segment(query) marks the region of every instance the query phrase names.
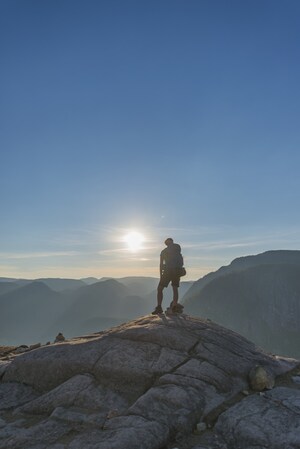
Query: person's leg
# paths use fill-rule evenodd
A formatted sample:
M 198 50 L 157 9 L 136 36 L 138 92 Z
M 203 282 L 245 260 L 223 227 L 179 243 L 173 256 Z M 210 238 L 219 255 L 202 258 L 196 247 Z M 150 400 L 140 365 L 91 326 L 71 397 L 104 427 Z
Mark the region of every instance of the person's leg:
M 178 277 L 174 277 L 172 282 L 173 294 L 173 300 L 171 304 L 171 308 L 173 313 L 182 313 L 183 307 L 182 305 L 178 303 L 179 295 L 178 290 L 180 283 L 180 278 Z
M 163 297 L 163 290 L 165 286 L 163 282 L 161 280 L 157 288 L 157 305 L 155 309 L 152 313 L 154 315 L 163 313 L 162 306 L 161 308 Z
M 173 296 L 173 300 L 171 304 L 172 308 L 173 306 L 177 306 L 178 302 L 179 295 L 178 290 L 180 283 L 180 278 L 178 275 L 177 270 L 174 269 L 172 275 L 172 282 Z
M 164 287 L 162 285 L 158 285 L 157 292 L 157 305 L 160 306 L 162 305 L 163 295 L 163 291 Z
M 173 306 L 177 305 L 178 301 L 178 287 L 174 285 L 172 286 L 173 290 L 173 297 L 172 306 Z
M 172 279 L 169 272 L 167 271 L 165 271 L 162 275 L 159 282 L 157 289 L 157 305 L 160 306 L 162 305 L 163 297 L 163 289 L 168 287 L 169 284 Z

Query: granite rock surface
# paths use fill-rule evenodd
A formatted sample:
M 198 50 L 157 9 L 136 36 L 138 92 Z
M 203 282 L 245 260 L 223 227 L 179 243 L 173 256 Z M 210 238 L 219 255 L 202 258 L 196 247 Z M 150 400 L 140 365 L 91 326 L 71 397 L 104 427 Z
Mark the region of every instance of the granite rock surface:
M 300 384 L 296 380 L 300 373 L 300 362 L 293 359 L 284 359 L 266 353 L 245 338 L 212 322 L 184 315 L 183 316 L 146 316 L 105 331 L 30 350 L 19 354 L 6 352 L 0 363 L 0 449 L 96 449 L 249 449 L 258 448 L 273 449 L 285 447 L 292 449 L 300 448 Z M 273 382 L 263 392 L 253 389 L 249 374 L 258 368 L 266 372 Z

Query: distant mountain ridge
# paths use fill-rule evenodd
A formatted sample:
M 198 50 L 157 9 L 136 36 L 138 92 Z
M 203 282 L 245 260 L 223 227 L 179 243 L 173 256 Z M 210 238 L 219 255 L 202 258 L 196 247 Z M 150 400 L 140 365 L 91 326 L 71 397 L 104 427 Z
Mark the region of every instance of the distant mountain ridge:
M 5 281 L 1 281 L 3 282 L 0 282 L 0 295 L 1 295 L 15 289 L 19 288 L 19 285 L 14 282 Z
M 193 297 L 197 296 L 204 287 L 213 280 L 221 276 L 229 273 L 243 270 L 252 266 L 260 265 L 281 264 L 293 264 L 300 265 L 300 250 L 271 250 L 255 255 L 250 255 L 236 258 L 227 266 L 223 266 L 216 271 L 209 273 L 193 283 L 192 287 L 188 291 L 183 298 L 183 302 L 186 303 L 190 301 Z
M 63 299 L 60 293 L 53 291 L 45 284 L 39 281 L 35 281 L 7 292 L 0 295 L 0 341 L 6 343 L 12 341 L 13 343 L 23 336 L 25 342 L 30 342 L 35 340 L 37 335 L 41 335 L 54 319 L 63 306 Z
M 235 259 L 227 266 L 207 275 L 195 282 L 181 282 L 180 297 L 187 313 L 213 320 L 240 333 L 266 349 L 280 354 L 300 357 L 298 341 L 300 341 L 300 261 L 300 251 L 279 250 Z M 67 338 L 90 332 L 97 332 L 151 312 L 156 304 L 156 289 L 159 278 L 143 277 L 126 277 L 117 279 L 109 278 L 86 278 L 87 284 L 82 280 L 63 279 L 15 280 L 0 279 L 0 344 L 11 345 L 41 341 L 53 340 L 58 332 L 63 332 Z M 163 309 L 168 306 L 172 295 L 172 290 L 170 286 L 164 293 Z
M 208 275 L 196 282 L 184 297 L 185 310 L 191 314 L 211 319 L 238 332 L 272 352 L 296 357 L 300 357 L 299 343 L 300 339 L 300 251 L 271 251 L 255 256 L 250 256 L 234 260 L 230 265 Z
M 53 341 L 58 332 L 62 332 L 68 337 L 104 329 L 117 325 L 123 322 L 146 314 L 153 310 L 156 303 L 156 289 L 159 279 L 150 277 L 125 277 L 116 279 L 110 278 L 86 278 L 87 284 L 83 280 L 78 280 L 54 278 L 42 278 L 35 280 L 22 280 L 18 279 L 8 282 L 6 278 L 0 278 L 0 344 L 7 345 L 30 344 L 39 341 L 45 342 L 48 340 Z M 172 291 L 171 287 L 165 291 L 164 304 L 165 309 L 169 304 Z M 191 283 L 183 281 L 180 290 L 183 294 L 190 287 Z
M 76 289 L 81 286 L 88 285 L 82 280 L 73 279 L 59 278 L 50 278 L 26 279 L 3 278 L 0 278 L 0 287 L 3 282 L 11 282 L 19 286 L 30 284 L 30 283 L 39 281 L 45 284 L 53 290 L 58 291 L 62 291 L 70 289 Z

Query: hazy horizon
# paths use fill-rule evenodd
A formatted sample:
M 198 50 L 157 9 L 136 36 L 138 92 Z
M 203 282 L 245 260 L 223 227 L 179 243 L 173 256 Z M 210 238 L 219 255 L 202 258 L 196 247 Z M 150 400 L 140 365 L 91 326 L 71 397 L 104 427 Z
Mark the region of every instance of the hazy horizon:
M 13 275 L 7 275 L 2 272 L 0 274 L 0 278 L 12 278 L 30 280 L 34 280 L 44 278 L 57 278 L 74 279 L 78 280 L 91 277 L 99 279 L 104 278 L 111 278 L 115 279 L 127 277 L 148 277 L 159 278 L 158 268 L 159 262 L 158 256 L 153 259 L 156 265 L 152 268 L 151 267 L 147 270 L 143 267 L 140 271 L 133 267 L 131 268 L 125 267 L 123 273 L 119 268 L 113 269 L 107 269 L 107 271 L 100 273 L 96 270 L 94 274 L 91 274 L 92 270 L 87 270 L 85 275 L 72 276 L 72 268 L 63 269 L 60 271 L 44 271 L 38 271 L 30 276 L 26 271 L 23 276 L 19 274 Z M 181 279 L 182 282 L 187 281 L 195 281 L 201 278 L 207 274 L 216 271 L 221 267 L 229 265 L 235 258 L 257 255 L 267 251 L 296 250 L 298 248 L 270 248 L 260 251 L 241 254 L 236 249 L 234 244 L 230 249 L 232 254 L 237 254 L 233 257 L 223 261 L 224 263 L 203 269 L 191 266 L 185 263 L 187 270 L 187 275 Z M 130 258 L 138 260 L 137 254 L 131 255 L 127 254 L 127 250 L 123 249 L 118 250 L 121 253 L 125 253 L 124 258 L 128 261 Z M 25 256 L 20 259 L 28 260 Z M 210 255 L 206 255 L 208 261 L 209 259 Z M 145 251 L 142 248 L 140 252 Z M 249 248 L 253 245 L 249 244 Z M 202 258 L 206 258 L 204 254 Z
M 50 277 L 82 278 L 90 277 L 158 276 L 159 255 L 165 239 L 170 236 L 182 246 L 187 272 L 186 280 L 195 280 L 238 257 L 270 250 L 300 248 L 299 171 L 300 111 L 299 90 L 300 62 L 297 56 L 300 42 L 299 1 L 190 1 L 168 0 L 147 2 L 79 0 L 43 1 L 3 0 L 0 5 L 1 71 L 0 75 L 2 132 L 0 137 L 2 170 L 0 182 L 0 276 L 29 278 Z M 134 230 L 144 237 L 132 249 L 125 238 Z

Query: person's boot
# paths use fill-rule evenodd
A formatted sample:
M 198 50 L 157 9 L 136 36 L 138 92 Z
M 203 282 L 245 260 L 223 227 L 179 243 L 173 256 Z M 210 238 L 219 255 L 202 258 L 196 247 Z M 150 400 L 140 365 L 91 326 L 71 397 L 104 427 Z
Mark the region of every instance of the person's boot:
M 180 314 L 183 312 L 183 308 L 185 308 L 179 303 L 173 305 L 173 301 L 172 301 L 166 311 L 166 313 L 167 315 Z
M 152 313 L 152 315 L 158 315 L 163 313 L 163 310 L 161 306 L 159 304 Z
M 174 313 L 181 314 L 183 311 L 184 307 L 179 303 L 178 303 L 173 306 L 172 307 L 172 312 Z

